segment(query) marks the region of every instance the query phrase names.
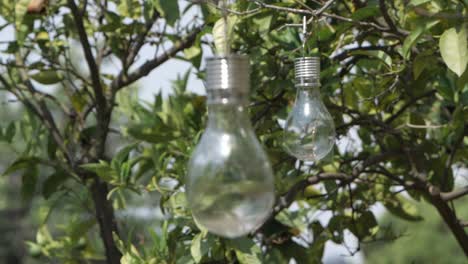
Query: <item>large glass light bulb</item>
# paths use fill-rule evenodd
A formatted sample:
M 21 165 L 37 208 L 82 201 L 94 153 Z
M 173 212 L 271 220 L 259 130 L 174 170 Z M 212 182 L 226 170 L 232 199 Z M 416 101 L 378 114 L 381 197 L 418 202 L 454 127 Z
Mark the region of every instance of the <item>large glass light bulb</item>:
M 320 97 L 320 61 L 319 57 L 305 57 L 296 59 L 295 64 L 296 84 L 297 94 L 295 103 L 285 125 L 284 140 L 284 147 L 288 153 L 300 160 L 307 161 L 318 161 L 324 158 L 333 149 L 335 140 L 335 128 L 333 119 Z
M 191 158 L 188 170 L 187 189 L 187 197 L 193 216 L 199 225 L 203 226 L 211 232 L 224 237 L 233 238 L 245 235 L 259 227 L 270 215 L 274 202 L 274 179 L 272 170 L 266 155 L 257 139 L 250 122 L 247 112 L 249 85 L 249 63 L 246 57 L 233 55 L 228 57 L 217 57 L 208 59 L 207 66 L 208 124 L 202 137 Z

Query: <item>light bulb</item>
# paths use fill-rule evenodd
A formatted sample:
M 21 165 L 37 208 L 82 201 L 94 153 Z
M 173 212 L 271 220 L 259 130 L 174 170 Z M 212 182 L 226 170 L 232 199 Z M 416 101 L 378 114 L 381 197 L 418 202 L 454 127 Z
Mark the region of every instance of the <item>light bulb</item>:
M 318 161 L 324 158 L 333 149 L 335 140 L 335 128 L 333 119 L 320 97 L 320 61 L 319 57 L 304 57 L 295 60 L 296 87 L 297 91 L 296 100 L 292 110 L 286 122 L 284 132 L 284 147 L 288 153 L 300 160 L 307 161 Z
M 246 57 L 235 55 L 225 57 L 216 57 L 207 60 L 207 68 L 208 125 L 192 155 L 188 168 L 187 191 L 188 202 L 197 223 L 211 232 L 224 237 L 233 238 L 245 235 L 261 226 L 271 213 L 275 198 L 274 193 L 274 179 L 272 169 L 265 153 L 256 137 L 247 113 L 249 85 L 249 62 Z

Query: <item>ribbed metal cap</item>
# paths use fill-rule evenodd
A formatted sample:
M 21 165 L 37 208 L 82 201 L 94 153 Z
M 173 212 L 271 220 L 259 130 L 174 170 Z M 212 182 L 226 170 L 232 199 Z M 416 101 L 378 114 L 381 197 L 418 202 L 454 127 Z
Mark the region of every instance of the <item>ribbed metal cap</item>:
M 247 94 L 250 89 L 250 66 L 248 57 L 240 55 L 230 55 L 226 57 L 213 57 L 207 59 L 207 68 L 206 85 L 207 91 L 220 90 L 231 90 L 234 92 L 242 94 Z
M 320 77 L 320 58 L 318 57 L 303 57 L 301 58 L 297 58 L 295 61 L 295 76 L 296 80 L 305 79 L 313 79 L 319 81 Z

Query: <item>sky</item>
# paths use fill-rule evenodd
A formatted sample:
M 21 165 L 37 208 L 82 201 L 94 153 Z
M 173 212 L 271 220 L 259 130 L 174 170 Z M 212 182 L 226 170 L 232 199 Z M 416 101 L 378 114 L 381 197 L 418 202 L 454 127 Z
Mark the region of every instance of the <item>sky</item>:
M 152 98 L 152 96 L 162 90 L 163 94 L 166 95 L 170 93 L 171 82 L 177 79 L 178 75 L 183 75 L 192 67 L 189 63 L 176 59 L 171 59 L 160 67 L 159 67 L 146 77 L 142 79 L 139 83 L 141 87 L 141 98 Z M 199 79 L 198 79 L 193 70 L 190 76 L 188 90 L 200 94 L 205 94 L 205 90 L 203 82 Z M 142 51 L 142 55 L 140 58 L 140 63 L 153 56 L 154 52 L 153 48 L 145 47 Z M 197 8 L 192 8 L 188 13 L 184 15 L 181 24 L 186 24 L 192 16 L 197 15 Z M 210 50 L 206 48 L 203 49 L 204 58 L 212 56 L 212 54 Z M 179 0 L 180 8 L 182 10 L 187 6 L 188 2 L 185 0 Z

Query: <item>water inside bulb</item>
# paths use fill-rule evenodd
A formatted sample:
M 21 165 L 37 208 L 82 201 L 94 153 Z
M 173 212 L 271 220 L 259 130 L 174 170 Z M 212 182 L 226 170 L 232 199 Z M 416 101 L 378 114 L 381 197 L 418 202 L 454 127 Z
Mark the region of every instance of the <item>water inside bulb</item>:
M 207 128 L 193 154 L 190 162 L 187 183 L 187 197 L 193 216 L 198 223 L 213 233 L 224 237 L 233 238 L 248 234 L 263 224 L 270 214 L 274 203 L 274 182 L 272 169 L 264 152 L 254 133 L 244 107 L 245 102 L 228 98 L 224 98 L 210 103 L 209 108 L 209 119 Z
M 213 233 L 227 237 L 232 238 L 247 234 L 260 226 L 263 222 L 266 216 L 265 212 L 270 212 L 272 204 L 272 196 L 271 189 L 262 185 L 257 182 L 246 182 L 236 184 L 234 183 L 217 186 L 213 184 L 209 184 L 201 189 L 205 194 L 194 200 L 192 206 L 195 219 Z

